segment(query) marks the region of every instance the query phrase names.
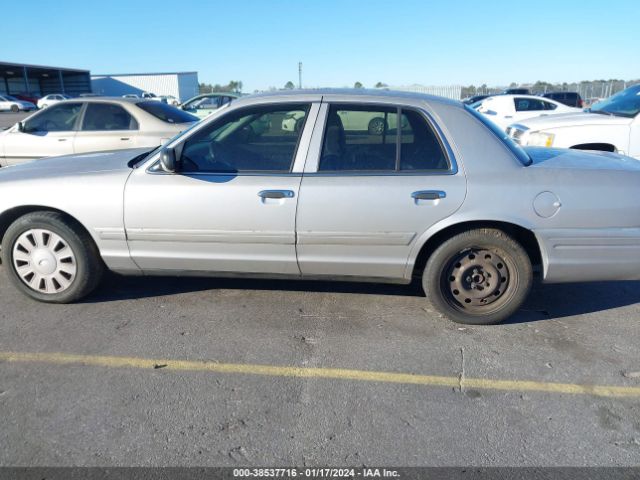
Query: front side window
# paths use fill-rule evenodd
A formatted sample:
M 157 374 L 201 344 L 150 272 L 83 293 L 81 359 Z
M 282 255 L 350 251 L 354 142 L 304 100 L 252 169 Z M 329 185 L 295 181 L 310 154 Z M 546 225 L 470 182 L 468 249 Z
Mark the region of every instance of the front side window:
M 412 110 L 401 110 L 395 107 L 372 107 L 331 105 L 328 113 L 321 156 L 318 171 L 348 171 L 375 172 L 450 170 L 450 165 L 439 140 L 432 128 L 421 114 Z
M 125 110 L 119 105 L 103 103 L 88 103 L 84 117 L 82 130 L 87 131 L 100 131 L 123 130 L 135 130 L 139 127 L 137 121 Z
M 26 133 L 39 132 L 69 131 L 73 130 L 79 115 L 82 108 L 82 103 L 65 103 L 52 106 L 46 109 L 29 120 L 24 123 L 24 130 Z
M 292 167 L 302 129 L 296 127 L 304 124 L 309 108 L 308 104 L 294 104 L 247 108 L 229 113 L 196 133 L 185 142 L 181 155 L 182 171 L 189 172 L 233 173 L 244 172 L 289 172 Z M 288 121 L 295 116 L 296 122 Z
M 166 103 L 155 101 L 145 101 L 136 103 L 137 106 L 146 112 L 167 123 L 175 124 L 184 123 L 195 122 L 199 120 L 199 118 L 175 107 Z

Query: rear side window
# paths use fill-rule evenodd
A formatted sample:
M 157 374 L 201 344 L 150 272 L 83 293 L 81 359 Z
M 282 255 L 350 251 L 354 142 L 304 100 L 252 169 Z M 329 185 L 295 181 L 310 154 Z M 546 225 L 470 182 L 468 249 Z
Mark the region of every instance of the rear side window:
M 138 130 L 138 123 L 130 114 L 119 105 L 103 103 L 88 103 L 83 122 L 82 130 L 87 131 L 100 131 L 123 130 Z
M 136 105 L 144 111 L 165 122 L 173 124 L 195 122 L 199 120 L 199 118 L 165 103 L 156 101 L 146 101 L 144 102 L 138 102 Z
M 438 138 L 424 117 L 417 112 L 410 110 L 401 110 L 395 107 L 375 106 L 332 105 L 329 110 L 326 123 L 319 171 L 344 171 L 363 172 L 370 171 L 387 172 L 433 170 L 447 171 L 451 168 Z
M 515 106 L 515 110 L 519 112 L 522 111 L 535 111 L 544 110 L 545 108 L 542 100 L 527 98 L 515 98 L 514 100 Z

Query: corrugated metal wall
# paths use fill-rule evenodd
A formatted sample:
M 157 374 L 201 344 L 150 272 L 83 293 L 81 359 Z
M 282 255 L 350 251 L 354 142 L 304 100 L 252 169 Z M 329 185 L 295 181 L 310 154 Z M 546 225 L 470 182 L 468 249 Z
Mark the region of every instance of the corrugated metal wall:
M 159 95 L 172 95 L 183 101 L 197 94 L 198 88 L 197 72 L 186 72 L 184 73 L 157 74 L 123 75 L 114 75 L 92 76 L 92 88 L 94 93 L 110 96 L 121 96 L 127 94 L 140 94 L 144 92 L 149 92 Z
M 405 91 L 422 93 L 444 97 L 455 100 L 460 100 L 461 96 L 462 87 L 459 85 L 437 86 L 409 85 L 411 86 L 398 86 L 390 87 L 392 90 Z

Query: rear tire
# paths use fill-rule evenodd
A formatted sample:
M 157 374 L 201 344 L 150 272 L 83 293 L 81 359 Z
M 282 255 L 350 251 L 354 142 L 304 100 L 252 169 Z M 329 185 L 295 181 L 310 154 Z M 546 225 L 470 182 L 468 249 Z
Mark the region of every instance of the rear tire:
M 11 111 L 14 113 L 20 112 L 18 111 L 20 110 L 18 105 L 12 105 L 11 107 Z
M 517 311 L 529 294 L 533 282 L 532 267 L 529 257 L 521 245 L 503 231 L 495 229 L 484 228 L 471 230 L 458 234 L 445 241 L 431 255 L 425 268 L 422 281 L 423 287 L 428 299 L 433 306 L 454 322 L 477 325 L 497 324 L 505 320 Z
M 90 236 L 74 221 L 57 212 L 40 211 L 27 214 L 17 219 L 7 230 L 2 241 L 2 258 L 9 280 L 24 294 L 39 301 L 51 303 L 69 303 L 79 300 L 93 291 L 99 283 L 105 268 L 96 246 Z

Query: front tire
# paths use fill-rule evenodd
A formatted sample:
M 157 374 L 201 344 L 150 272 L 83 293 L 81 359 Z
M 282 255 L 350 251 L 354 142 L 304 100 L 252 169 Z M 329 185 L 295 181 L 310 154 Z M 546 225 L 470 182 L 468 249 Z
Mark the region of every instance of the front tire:
M 369 122 L 368 127 L 368 133 L 371 135 L 381 136 L 387 128 L 387 124 L 383 118 L 374 118 Z
M 20 110 L 18 105 L 12 105 L 11 107 L 11 111 L 14 113 L 20 112 L 18 111 Z
M 7 230 L 2 242 L 2 259 L 9 279 L 21 292 L 34 299 L 50 303 L 68 303 L 76 301 L 91 293 L 99 283 L 104 271 L 104 266 L 96 246 L 90 236 L 74 221 L 57 212 L 40 211 L 27 214 L 16 220 Z
M 529 257 L 520 244 L 504 232 L 496 229 L 483 228 L 471 230 L 455 235 L 440 245 L 431 255 L 425 268 L 422 281 L 424 290 L 429 300 L 436 309 L 455 322 L 476 325 L 486 325 L 500 323 L 515 313 L 528 296 L 533 282 L 532 267 Z

